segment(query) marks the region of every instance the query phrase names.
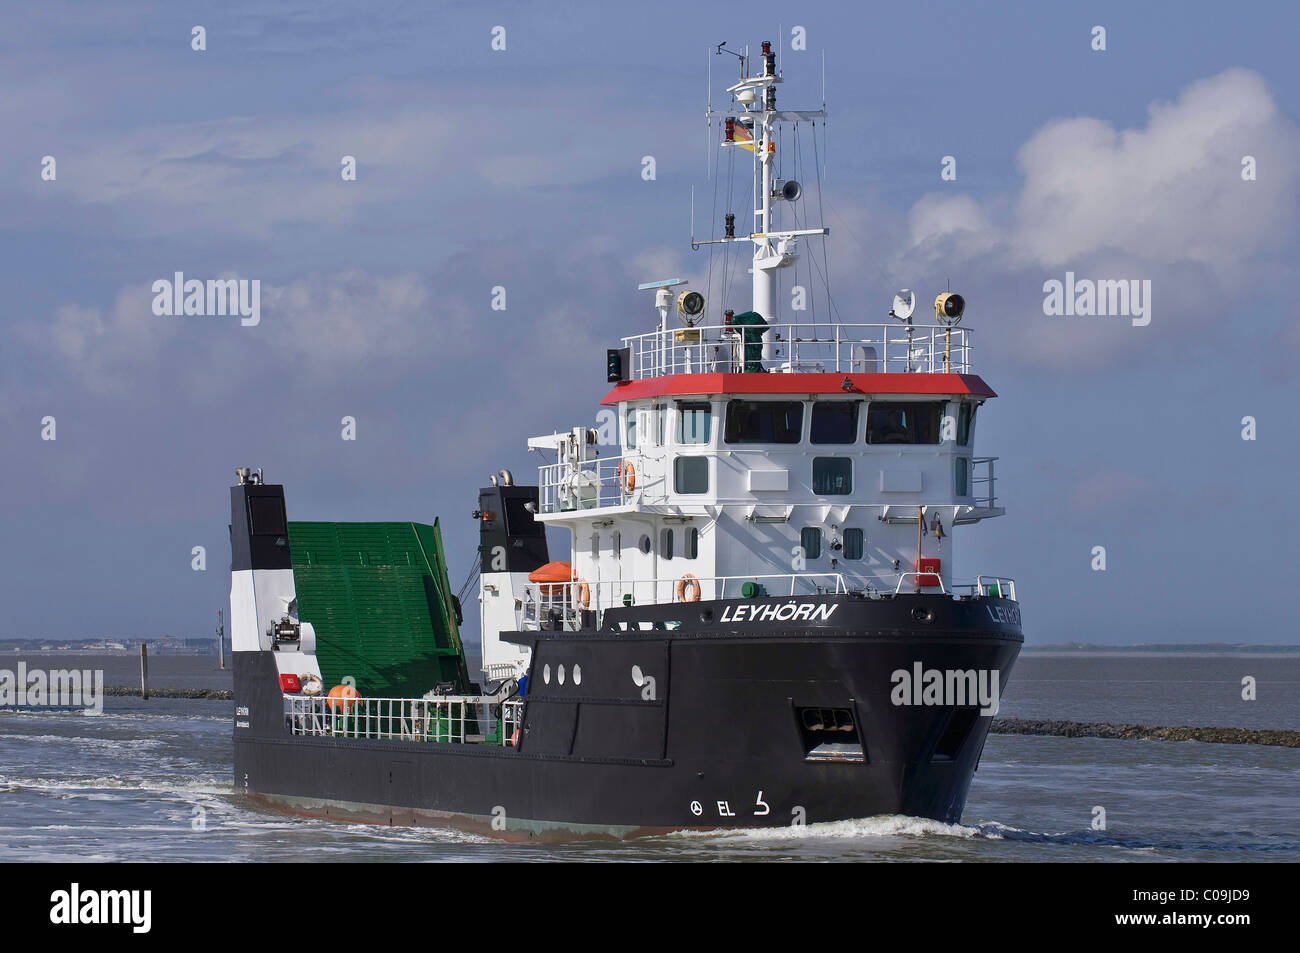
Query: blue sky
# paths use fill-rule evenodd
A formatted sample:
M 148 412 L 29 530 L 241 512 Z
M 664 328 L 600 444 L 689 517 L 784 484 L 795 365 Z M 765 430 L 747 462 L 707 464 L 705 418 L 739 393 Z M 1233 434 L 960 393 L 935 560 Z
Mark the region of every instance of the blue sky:
M 596 421 L 605 349 L 654 320 L 637 282 L 681 273 L 702 283 L 705 258 L 687 245 L 690 187 L 707 213 L 703 109 L 710 46 L 781 43 L 784 105 L 818 105 L 823 50 L 830 117 L 825 185 L 832 293 L 843 321 L 881 321 L 896 287 L 964 292 L 978 371 L 1001 396 L 981 414 L 978 453 L 995 455 L 1006 515 L 959 537 L 958 572 L 990 570 L 1017 576 L 1030 641 L 1300 641 L 1285 605 L 1297 561 L 1292 477 L 1300 468 L 1294 412 L 1300 309 L 1293 289 L 1300 165 L 1296 8 L 1279 4 L 905 4 L 667 4 L 601 4 L 46 4 L 5 8 L 0 55 L 0 290 L 7 304 L 0 323 L 0 567 L 6 612 L 0 636 L 205 635 L 228 594 L 227 487 L 236 465 L 264 466 L 269 480 L 288 483 L 291 519 L 442 519 L 455 576 L 473 559 L 475 488 L 499 466 L 529 472 L 525 436 Z M 154 317 L 149 285 L 174 273 L 260 279 L 263 323 Z M 1044 317 L 1042 283 L 1065 275 L 1152 280 L 1153 321 Z M 339 440 L 341 416 L 357 417 L 358 441 Z M 340 180 L 342 155 L 357 156 L 358 181 Z M 208 572 L 190 570 L 192 546 L 207 547 Z M 1107 572 L 1089 569 L 1094 545 L 1107 547 Z M 1241 156 L 1256 156 L 1258 179 L 1241 181 Z M 942 156 L 957 157 L 957 180 L 940 181 Z M 507 287 L 508 311 L 489 309 L 495 285 Z M 793 26 L 806 29 L 808 51 L 789 49 Z M 44 416 L 57 418 L 57 441 L 39 439 Z M 193 25 L 206 27 L 206 51 L 189 48 Z M 1258 419 L 1258 440 L 1240 439 L 1245 415 Z M 1107 50 L 1089 48 L 1093 26 L 1106 27 Z M 495 25 L 506 27 L 506 51 L 489 48 Z M 39 176 L 44 155 L 57 159 L 56 181 Z M 656 156 L 657 179 L 640 178 L 645 154 Z

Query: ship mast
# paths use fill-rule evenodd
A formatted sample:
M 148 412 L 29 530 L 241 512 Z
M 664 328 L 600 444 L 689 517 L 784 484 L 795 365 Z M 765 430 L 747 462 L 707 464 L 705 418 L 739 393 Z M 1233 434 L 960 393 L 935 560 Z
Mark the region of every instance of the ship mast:
M 802 188 L 796 181 L 780 182 L 773 179 L 776 144 L 776 132 L 780 125 L 824 119 L 826 111 L 779 111 L 776 107 L 776 88 L 783 80 L 769 41 L 761 44 L 761 68 L 757 75 L 749 76 L 749 56 L 723 49 L 725 42 L 714 49 L 716 53 L 733 53 L 740 61 L 740 80 L 726 90 L 731 96 L 730 108 L 715 110 L 710 106 L 706 114 L 710 121 L 716 117 L 721 120 L 724 131 L 723 146 L 739 146 L 753 152 L 754 206 L 754 231 L 748 236 L 737 236 L 729 222 L 724 238 L 715 242 L 692 240 L 693 246 L 749 240 L 753 244 L 752 275 L 752 309 L 771 326 L 777 325 L 780 317 L 775 295 L 777 270 L 794 264 L 798 257 L 797 245 L 799 235 L 829 235 L 829 228 L 777 229 L 774 201 L 797 201 Z M 763 360 L 766 367 L 772 362 L 776 335 L 764 334 Z

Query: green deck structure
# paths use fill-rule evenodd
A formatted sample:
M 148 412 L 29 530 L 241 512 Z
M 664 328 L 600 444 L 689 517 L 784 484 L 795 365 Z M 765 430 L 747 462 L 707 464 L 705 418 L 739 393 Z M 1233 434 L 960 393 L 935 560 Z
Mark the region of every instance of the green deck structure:
M 458 693 L 468 692 L 470 683 L 450 590 L 438 521 L 431 525 L 408 522 L 289 522 L 288 531 L 300 620 L 313 624 L 317 640 L 317 656 L 327 690 L 351 675 L 363 697 L 420 697 L 440 683 L 454 682 Z

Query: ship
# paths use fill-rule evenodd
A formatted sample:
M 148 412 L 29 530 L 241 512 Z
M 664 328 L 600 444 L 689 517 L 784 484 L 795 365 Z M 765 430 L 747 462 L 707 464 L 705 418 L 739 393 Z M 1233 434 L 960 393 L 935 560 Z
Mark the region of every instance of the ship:
M 644 282 L 646 324 L 593 358 L 593 377 L 605 361 L 600 423 L 525 439 L 544 458 L 533 482 L 499 469 L 477 493 L 478 551 L 465 586 L 453 593 L 439 523 L 290 522 L 285 488 L 242 466 L 231 490 L 234 793 L 265 809 L 337 821 L 462 828 L 509 840 L 645 837 L 680 831 L 788 827 L 895 814 L 958 823 L 995 713 L 1024 639 L 1014 578 L 988 573 L 962 579 L 954 575 L 954 540 L 1000 514 L 993 457 L 975 455 L 976 422 L 995 393 L 976 373 L 964 297 L 947 289 L 935 295 L 933 324 L 914 319 L 917 294 L 905 288 L 877 323 L 849 324 L 799 306 L 824 264 L 829 227 L 811 224 L 798 158 L 784 155 L 785 144 L 824 139 L 826 111 L 777 108 L 783 74 L 770 43 L 755 51 L 714 50 L 738 68 L 724 104 L 706 109 L 718 175 L 754 199 L 752 232 L 729 209 L 690 245 L 710 256 L 709 292 L 736 293 L 718 269 L 751 271 L 749 306 L 711 301 L 678 277 Z M 476 575 L 482 668 L 472 679 L 460 627 Z M 568 547 L 553 560 L 549 540 L 566 535 Z

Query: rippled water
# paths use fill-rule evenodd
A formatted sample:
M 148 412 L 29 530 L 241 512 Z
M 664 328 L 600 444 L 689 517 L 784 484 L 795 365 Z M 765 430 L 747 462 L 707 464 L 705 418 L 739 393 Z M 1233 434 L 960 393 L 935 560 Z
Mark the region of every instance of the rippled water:
M 0 712 L 0 860 L 484 860 L 512 859 L 709 860 L 717 859 L 1020 860 L 1116 861 L 1300 859 L 1300 750 L 1255 746 L 991 735 L 960 826 L 892 816 L 753 833 L 682 834 L 621 844 L 509 845 L 460 832 L 347 825 L 289 818 L 246 808 L 231 796 L 230 702 L 110 697 L 101 716 L 56 711 Z M 1025 657 L 1020 661 L 1004 701 L 1002 716 L 1296 728 L 1300 658 Z M 1261 696 L 1257 702 L 1240 701 L 1240 676 L 1257 669 Z M 1092 830 L 1095 806 L 1106 809 L 1106 830 Z M 188 659 L 195 671 L 211 669 L 212 660 Z

